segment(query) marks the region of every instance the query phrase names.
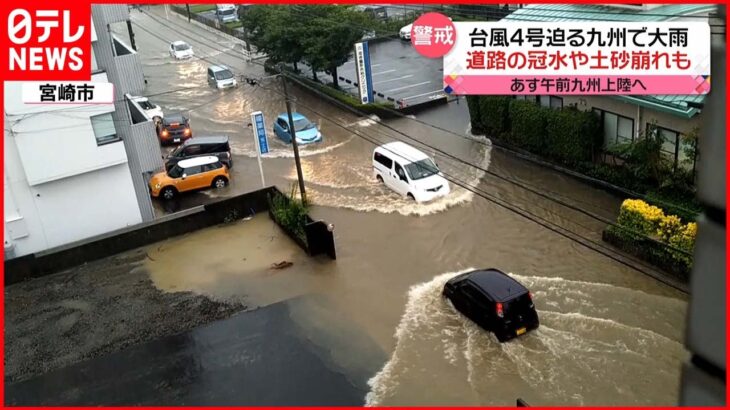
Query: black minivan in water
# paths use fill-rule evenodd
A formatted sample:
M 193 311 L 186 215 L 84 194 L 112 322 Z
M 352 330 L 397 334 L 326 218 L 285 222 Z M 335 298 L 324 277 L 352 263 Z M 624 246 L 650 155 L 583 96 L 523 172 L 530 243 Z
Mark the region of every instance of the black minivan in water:
M 222 164 L 226 165 L 228 169 L 232 168 L 233 163 L 228 136 L 202 136 L 198 137 L 194 137 L 186 141 L 170 153 L 165 160 L 165 166 L 166 170 L 171 169 L 177 162 L 194 157 L 205 156 L 217 156 Z
M 529 290 L 510 276 L 496 269 L 485 269 L 473 271 L 458 275 L 447 282 L 443 290 L 443 295 L 451 301 L 455 308 L 484 329 L 493 332 L 500 342 L 504 342 L 538 328 L 539 324 L 538 316 Z

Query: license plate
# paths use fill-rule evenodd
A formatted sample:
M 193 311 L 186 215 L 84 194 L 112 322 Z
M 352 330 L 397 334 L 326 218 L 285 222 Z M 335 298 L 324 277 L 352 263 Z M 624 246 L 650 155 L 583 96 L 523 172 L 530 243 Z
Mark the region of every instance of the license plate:
M 174 142 L 180 142 L 180 138 L 176 138 L 175 137 Z
M 518 336 L 526 333 L 526 328 L 522 327 L 524 328 L 520 328 L 516 330 L 516 333 Z

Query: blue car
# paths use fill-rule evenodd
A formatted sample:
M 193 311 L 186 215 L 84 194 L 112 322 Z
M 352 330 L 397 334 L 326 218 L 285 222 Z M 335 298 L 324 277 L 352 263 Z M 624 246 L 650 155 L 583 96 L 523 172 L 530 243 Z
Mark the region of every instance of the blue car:
M 322 136 L 316 125 L 308 120 L 304 115 L 297 113 L 292 113 L 292 117 L 295 129 L 296 138 L 298 144 L 308 144 L 322 141 Z M 273 131 L 279 139 L 287 143 L 291 143 L 291 135 L 289 131 L 288 115 L 285 113 L 279 115 L 274 123 Z

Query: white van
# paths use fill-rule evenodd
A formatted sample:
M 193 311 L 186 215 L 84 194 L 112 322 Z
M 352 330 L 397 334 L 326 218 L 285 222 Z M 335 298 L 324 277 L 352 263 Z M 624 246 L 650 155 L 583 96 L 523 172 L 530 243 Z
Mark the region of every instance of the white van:
M 220 65 L 213 65 L 208 67 L 207 74 L 207 78 L 210 85 L 214 86 L 218 89 L 224 89 L 228 88 L 237 87 L 238 83 L 234 75 L 228 67 Z
M 413 199 L 418 202 L 425 202 L 450 194 L 450 188 L 449 183 L 443 176 L 433 159 L 422 152 L 402 142 L 393 142 L 376 147 L 373 154 L 373 174 L 375 178 L 402 196 Z
M 239 20 L 237 12 L 237 8 L 235 4 L 216 4 L 216 8 L 215 12 L 216 16 L 221 23 L 231 22 Z

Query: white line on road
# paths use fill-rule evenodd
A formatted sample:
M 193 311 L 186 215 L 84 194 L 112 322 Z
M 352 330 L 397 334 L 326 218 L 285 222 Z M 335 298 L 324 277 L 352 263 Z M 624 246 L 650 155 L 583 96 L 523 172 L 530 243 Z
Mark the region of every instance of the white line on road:
M 418 83 L 405 86 L 396 88 L 382 92 L 384 93 L 388 93 L 401 90 L 415 87 L 431 83 L 431 81 L 425 81 L 427 82 Z
M 384 74 L 396 71 L 396 69 L 390 69 L 392 70 L 381 71 L 383 72 L 373 73 L 372 76 L 374 76 Z
M 430 92 L 421 94 L 420 94 L 402 98 L 403 100 L 420 97 L 432 94 L 437 94 L 435 93 L 443 92 L 443 90 L 438 90 Z
M 375 85 L 384 83 L 398 80 L 408 78 L 413 77 L 413 74 L 409 75 L 407 75 L 400 77 L 395 78 L 376 82 L 372 83 Z

